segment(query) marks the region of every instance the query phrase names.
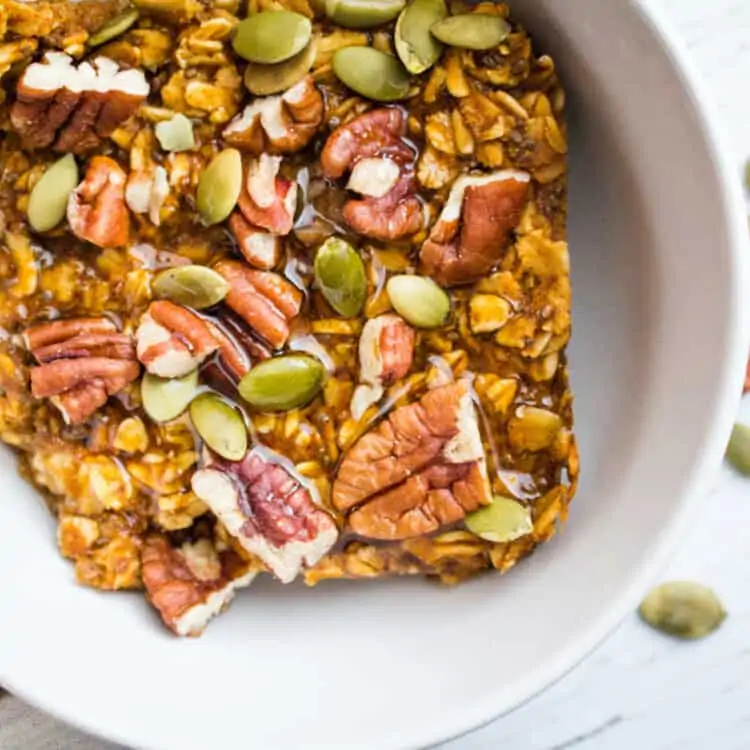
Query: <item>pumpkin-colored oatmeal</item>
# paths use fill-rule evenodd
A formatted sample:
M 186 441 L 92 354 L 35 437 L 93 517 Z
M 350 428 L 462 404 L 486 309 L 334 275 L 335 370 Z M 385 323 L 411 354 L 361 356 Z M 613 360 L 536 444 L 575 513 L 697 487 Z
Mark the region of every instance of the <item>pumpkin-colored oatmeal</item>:
M 325 579 L 421 574 L 452 584 L 485 570 L 507 571 L 558 530 L 576 488 L 578 468 L 565 350 L 570 334 L 570 272 L 566 233 L 566 134 L 563 92 L 552 61 L 511 18 L 508 4 L 451 0 L 382 3 L 293 0 L 117 0 L 62 2 L 4 0 L 0 16 L 0 438 L 18 452 L 21 470 L 45 495 L 58 520 L 58 544 L 80 583 L 102 589 L 142 589 L 169 628 L 178 635 L 195 635 L 259 574 L 316 584 Z

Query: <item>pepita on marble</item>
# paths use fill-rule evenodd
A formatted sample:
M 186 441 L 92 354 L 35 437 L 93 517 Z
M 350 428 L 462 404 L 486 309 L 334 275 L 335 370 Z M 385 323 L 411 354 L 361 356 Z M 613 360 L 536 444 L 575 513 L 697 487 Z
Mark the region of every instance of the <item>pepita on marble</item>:
M 742 474 L 750 476 L 750 425 L 740 424 L 739 423 L 734 426 L 730 440 L 726 452 L 726 458 L 733 467 Z
M 658 586 L 649 593 L 640 605 L 639 614 L 645 622 L 655 629 L 678 638 L 687 639 L 697 639 L 705 637 L 714 631 L 723 623 L 727 614 L 717 596 L 710 588 L 691 581 L 673 581 Z

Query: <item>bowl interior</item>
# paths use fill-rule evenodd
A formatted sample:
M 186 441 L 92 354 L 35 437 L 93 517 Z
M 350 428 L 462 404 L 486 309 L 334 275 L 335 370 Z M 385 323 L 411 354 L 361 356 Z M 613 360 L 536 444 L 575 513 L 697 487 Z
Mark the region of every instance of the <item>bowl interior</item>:
M 381 748 L 423 745 L 463 731 L 508 709 L 549 683 L 583 656 L 630 605 L 650 565 L 684 519 L 688 498 L 718 456 L 737 366 L 738 320 L 737 239 L 728 200 L 701 115 L 665 44 L 636 4 L 566 0 L 517 0 L 517 11 L 561 67 L 570 94 L 571 154 L 571 248 L 576 330 L 571 351 L 583 480 L 565 532 L 506 578 L 491 575 L 452 590 L 408 580 L 369 584 L 329 583 L 312 590 L 263 583 L 250 590 L 199 641 L 178 641 L 165 634 L 139 595 L 100 595 L 74 586 L 70 567 L 57 556 L 53 526 L 36 494 L 17 477 L 12 456 L 0 455 L 0 526 L 6 530 L 0 550 L 3 590 L 0 600 L 0 679 L 30 699 L 72 721 L 136 746 L 189 750 L 244 738 L 257 747 Z

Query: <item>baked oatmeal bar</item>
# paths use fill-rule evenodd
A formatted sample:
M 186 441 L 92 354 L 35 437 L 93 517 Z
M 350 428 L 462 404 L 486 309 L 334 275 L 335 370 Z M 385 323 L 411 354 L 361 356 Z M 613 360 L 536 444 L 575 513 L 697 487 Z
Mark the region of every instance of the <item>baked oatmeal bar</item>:
M 566 158 L 565 97 L 550 56 L 540 53 L 504 3 L 427 0 L 88 0 L 69 2 L 0 0 L 0 438 L 18 452 L 22 473 L 42 491 L 58 521 L 58 544 L 82 584 L 105 590 L 142 589 L 167 626 L 178 635 L 195 635 L 259 574 L 283 582 L 418 574 L 453 584 L 484 570 L 507 571 L 553 534 L 566 517 L 579 472 L 565 353 L 570 334 L 570 286 L 566 223 Z

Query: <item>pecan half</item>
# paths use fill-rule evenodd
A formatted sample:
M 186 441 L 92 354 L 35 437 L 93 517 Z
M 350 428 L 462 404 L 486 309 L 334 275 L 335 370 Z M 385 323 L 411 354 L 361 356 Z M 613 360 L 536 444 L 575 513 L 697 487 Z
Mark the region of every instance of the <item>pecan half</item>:
M 58 344 L 81 334 L 107 334 L 117 332 L 117 327 L 113 321 L 107 318 L 96 318 L 90 317 L 59 320 L 35 325 L 23 331 L 23 339 L 27 349 L 32 351 L 54 344 Z
M 206 321 L 184 307 L 165 300 L 152 302 L 142 319 L 136 332 L 137 356 L 150 374 L 165 378 L 181 377 L 194 370 L 219 347 Z
M 408 372 L 413 361 L 415 337 L 414 331 L 400 316 L 393 314 L 386 314 L 369 320 L 363 328 L 359 343 L 360 373 L 359 378 L 362 385 L 356 389 L 352 399 L 351 408 L 352 416 L 356 419 L 360 419 L 368 408 L 382 397 L 384 387 L 404 377 Z
M 282 241 L 280 237 L 258 228 L 248 221 L 240 211 L 235 211 L 229 218 L 229 227 L 236 241 L 239 251 L 249 264 L 261 270 L 270 270 L 280 263 L 282 252 Z
M 233 310 L 263 339 L 276 349 L 284 345 L 290 333 L 289 322 L 300 313 L 302 301 L 302 292 L 279 274 L 253 270 L 236 261 L 223 260 L 213 268 L 229 282 L 231 289 L 224 301 Z
M 366 113 L 341 126 L 331 134 L 321 154 L 321 162 L 324 174 L 331 179 L 338 179 L 351 170 L 348 187 L 363 194 L 362 200 L 348 200 L 343 209 L 344 220 L 358 233 L 385 241 L 400 239 L 415 233 L 422 227 L 423 208 L 416 196 L 416 184 L 414 174 L 415 153 L 405 141 L 406 123 L 403 111 L 397 108 L 383 108 Z
M 361 234 L 383 241 L 397 240 L 414 234 L 422 228 L 423 216 L 422 206 L 414 195 L 416 186 L 413 174 L 404 174 L 393 189 L 381 198 L 372 197 L 359 200 L 349 200 L 343 208 L 343 218 L 350 227 Z
M 76 359 L 60 359 L 31 369 L 31 387 L 33 396 L 38 399 L 52 397 L 92 381 L 113 382 L 119 385 L 123 377 L 129 382 L 137 378 L 140 371 L 137 362 L 129 360 L 120 360 L 101 357 L 85 357 Z
M 67 339 L 36 348 L 33 353 L 38 362 L 42 364 L 59 359 L 65 359 L 87 357 L 98 357 L 114 359 L 136 360 L 135 345 L 130 335 L 119 333 L 83 333 Z
M 429 239 L 423 245 L 420 257 L 426 273 L 443 286 L 453 286 L 472 282 L 488 273 L 497 264 L 506 248 L 511 232 L 517 225 L 527 198 L 530 182 L 529 173 L 509 170 L 486 175 L 470 175 L 459 178 L 453 185 L 440 217 L 432 229 Z
M 323 119 L 325 105 L 322 95 L 315 85 L 311 77 L 307 77 L 282 95 L 259 98 L 245 108 L 243 112 L 232 120 L 223 132 L 223 138 L 228 144 L 255 154 L 291 154 L 303 149 L 311 141 Z
M 130 227 L 130 217 L 125 201 L 126 174 L 112 158 L 101 156 L 91 158 L 84 181 L 71 193 L 67 207 L 67 219 L 73 233 L 81 239 L 101 247 L 121 247 L 128 243 Z
M 67 424 L 79 424 L 84 422 L 108 401 L 109 395 L 107 388 L 100 380 L 94 380 L 74 387 L 65 392 L 50 398 L 51 403 L 59 410 Z M 122 376 L 118 376 L 112 379 L 113 387 L 113 393 L 119 390 L 127 384 L 125 380 L 130 378 L 129 374 Z
M 419 402 L 397 409 L 382 423 L 359 439 L 343 459 L 333 486 L 333 503 L 338 510 L 349 513 L 348 523 L 352 530 L 365 537 L 388 540 L 403 539 L 430 533 L 445 525 L 459 521 L 469 512 L 491 501 L 486 475 L 486 463 L 475 411 L 468 386 L 464 381 L 430 390 Z
M 144 540 L 141 559 L 141 574 L 147 597 L 169 629 L 178 636 L 199 636 L 212 618 L 221 613 L 228 607 L 238 590 L 251 584 L 258 571 L 250 564 L 244 561 L 233 551 L 217 552 L 210 540 L 202 539 L 195 543 L 186 543 L 178 548 L 172 546 L 165 536 L 153 535 Z
M 239 380 L 250 371 L 252 365 L 252 361 L 247 351 L 241 346 L 229 335 L 214 324 L 210 323 L 209 326 L 213 336 L 218 345 L 218 354 L 222 365 L 234 380 Z
M 39 399 L 50 398 L 68 424 L 78 424 L 85 421 L 113 395 L 121 391 L 140 374 L 140 368 L 136 360 L 135 347 L 130 336 L 118 332 L 114 322 L 105 318 L 78 318 L 41 324 L 27 329 L 23 335 L 25 344 L 40 366 L 31 368 L 30 376 L 32 396 Z
M 148 95 L 149 87 L 142 72 L 134 69 L 123 70 L 112 60 L 102 56 L 74 67 L 72 58 L 61 52 L 47 52 L 42 63 L 33 63 L 26 68 L 17 85 L 17 99 L 11 110 L 11 122 L 22 138 L 23 146 L 29 149 L 53 147 L 57 150 L 81 154 L 99 146 L 101 138 L 107 137 L 135 112 Z
M 397 487 L 387 490 L 359 509 L 350 514 L 349 523 L 352 530 L 366 537 L 385 540 L 404 539 L 429 534 L 443 526 L 461 521 L 466 514 L 489 502 L 487 480 L 477 463 L 464 463 L 456 465 L 446 464 L 431 466 L 410 477 Z
M 292 581 L 304 568 L 313 566 L 330 550 L 339 535 L 333 519 L 313 501 L 310 490 L 281 457 L 266 449 L 255 448 L 239 463 L 226 462 L 212 455 L 207 457 L 206 467 L 196 472 L 192 480 L 193 490 L 211 509 L 244 549 L 260 558 L 276 577 L 284 583 Z
M 250 163 L 247 170 L 245 182 L 237 204 L 245 219 L 252 225 L 279 236 L 285 236 L 292 230 L 297 200 L 297 183 L 282 178 L 278 174 L 282 158 L 264 155 Z
M 241 253 L 250 264 L 263 270 L 269 270 L 279 263 L 282 251 L 281 237 L 289 234 L 293 227 L 297 201 L 297 183 L 278 176 L 282 158 L 263 154 L 249 164 L 238 202 L 239 209 L 230 217 L 229 226 L 234 235 Z

